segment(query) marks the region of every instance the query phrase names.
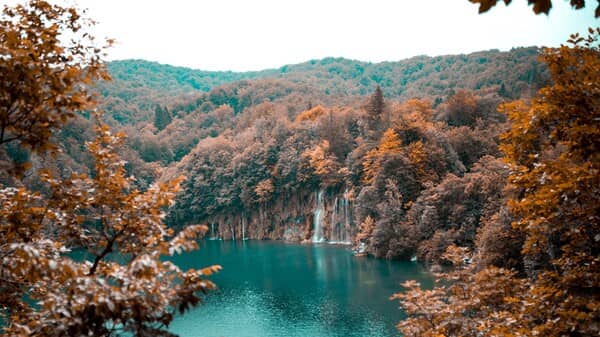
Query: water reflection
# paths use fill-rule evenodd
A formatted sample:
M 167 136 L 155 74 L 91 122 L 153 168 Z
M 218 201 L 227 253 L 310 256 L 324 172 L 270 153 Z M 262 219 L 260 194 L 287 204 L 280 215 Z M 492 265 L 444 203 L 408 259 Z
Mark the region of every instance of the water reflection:
M 176 257 L 173 261 L 184 268 L 196 268 L 218 263 L 225 268 L 213 278 L 220 290 L 210 295 L 204 304 L 182 317 L 176 318 L 171 330 L 183 336 L 345 336 L 398 336 L 394 326 L 402 317 L 396 303 L 388 301 L 389 296 L 400 289 L 399 284 L 407 279 L 417 279 L 427 286 L 432 284 L 431 276 L 421 267 L 413 263 L 385 261 L 354 257 L 347 249 L 326 245 L 300 245 L 263 241 L 226 242 L 220 241 L 206 241 L 199 251 Z

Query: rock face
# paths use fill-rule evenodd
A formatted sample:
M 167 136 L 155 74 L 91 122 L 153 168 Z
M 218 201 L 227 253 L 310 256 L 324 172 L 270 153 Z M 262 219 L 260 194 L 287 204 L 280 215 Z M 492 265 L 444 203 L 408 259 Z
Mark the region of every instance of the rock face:
M 237 240 L 247 239 L 270 240 L 280 240 L 300 242 L 351 244 L 357 231 L 357 226 L 353 223 L 352 206 L 348 190 L 341 191 L 337 190 L 319 189 L 308 193 L 290 195 L 279 199 L 276 203 L 261 206 L 257 209 L 244 211 L 238 214 L 222 215 L 211 217 L 205 221 L 209 229 L 206 236 L 210 239 Z

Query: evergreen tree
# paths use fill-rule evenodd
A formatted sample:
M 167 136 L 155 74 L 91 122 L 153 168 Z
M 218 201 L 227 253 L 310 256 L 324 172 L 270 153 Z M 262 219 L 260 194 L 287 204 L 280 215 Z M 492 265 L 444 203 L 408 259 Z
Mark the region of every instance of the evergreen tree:
M 506 88 L 504 82 L 502 82 L 498 91 L 498 95 L 501 97 L 506 98 L 510 98 L 510 94 Z
M 154 124 L 158 131 L 162 131 L 166 126 L 170 124 L 172 120 L 172 117 L 170 113 L 167 108 L 163 108 L 159 105 L 157 105 L 155 109 L 155 113 Z
M 380 86 L 377 86 L 376 90 L 371 96 L 368 101 L 365 109 L 367 113 L 366 120 L 366 134 L 367 138 L 374 141 L 382 128 L 382 122 L 385 120 L 383 115 L 385 108 L 385 104 L 383 94 Z

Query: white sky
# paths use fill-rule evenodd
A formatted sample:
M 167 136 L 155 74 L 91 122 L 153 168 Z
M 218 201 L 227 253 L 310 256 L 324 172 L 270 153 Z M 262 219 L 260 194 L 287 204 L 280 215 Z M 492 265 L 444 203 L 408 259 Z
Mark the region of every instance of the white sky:
M 495 48 L 505 50 L 518 46 L 559 46 L 575 31 L 585 32 L 588 26 L 598 26 L 600 20 L 594 19 L 593 12 L 596 1 L 588 0 L 588 7 L 581 11 L 571 10 L 566 0 L 555 0 L 550 16 L 541 15 L 535 16 L 524 0 L 515 0 L 508 8 L 501 3 L 486 14 L 478 15 L 477 6 L 464 0 L 219 0 L 74 0 L 80 7 L 89 8 L 89 16 L 99 21 L 96 36 L 115 38 L 118 42 L 109 52 L 109 59 L 137 58 L 206 70 L 261 70 L 331 56 L 375 62 L 399 60 L 417 55 L 439 55 L 464 53 Z M 3 3 L 16 0 L 0 0 Z

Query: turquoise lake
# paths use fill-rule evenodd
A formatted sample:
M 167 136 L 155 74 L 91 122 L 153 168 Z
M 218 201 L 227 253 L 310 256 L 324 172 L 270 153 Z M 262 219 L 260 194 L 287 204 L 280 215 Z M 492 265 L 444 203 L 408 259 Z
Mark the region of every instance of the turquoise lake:
M 223 270 L 211 278 L 220 289 L 209 294 L 201 305 L 182 316 L 176 318 L 169 330 L 183 337 L 205 336 L 210 337 L 285 337 L 334 337 L 399 336 L 395 326 L 404 316 L 397 303 L 388 300 L 392 294 L 401 290 L 400 283 L 410 279 L 417 279 L 423 286 L 430 287 L 434 279 L 421 264 L 410 262 L 388 261 L 354 256 L 347 247 L 324 244 L 306 245 L 267 241 L 206 241 L 201 243 L 200 250 L 175 257 L 174 262 L 183 268 L 199 268 L 214 264 L 223 266 Z

